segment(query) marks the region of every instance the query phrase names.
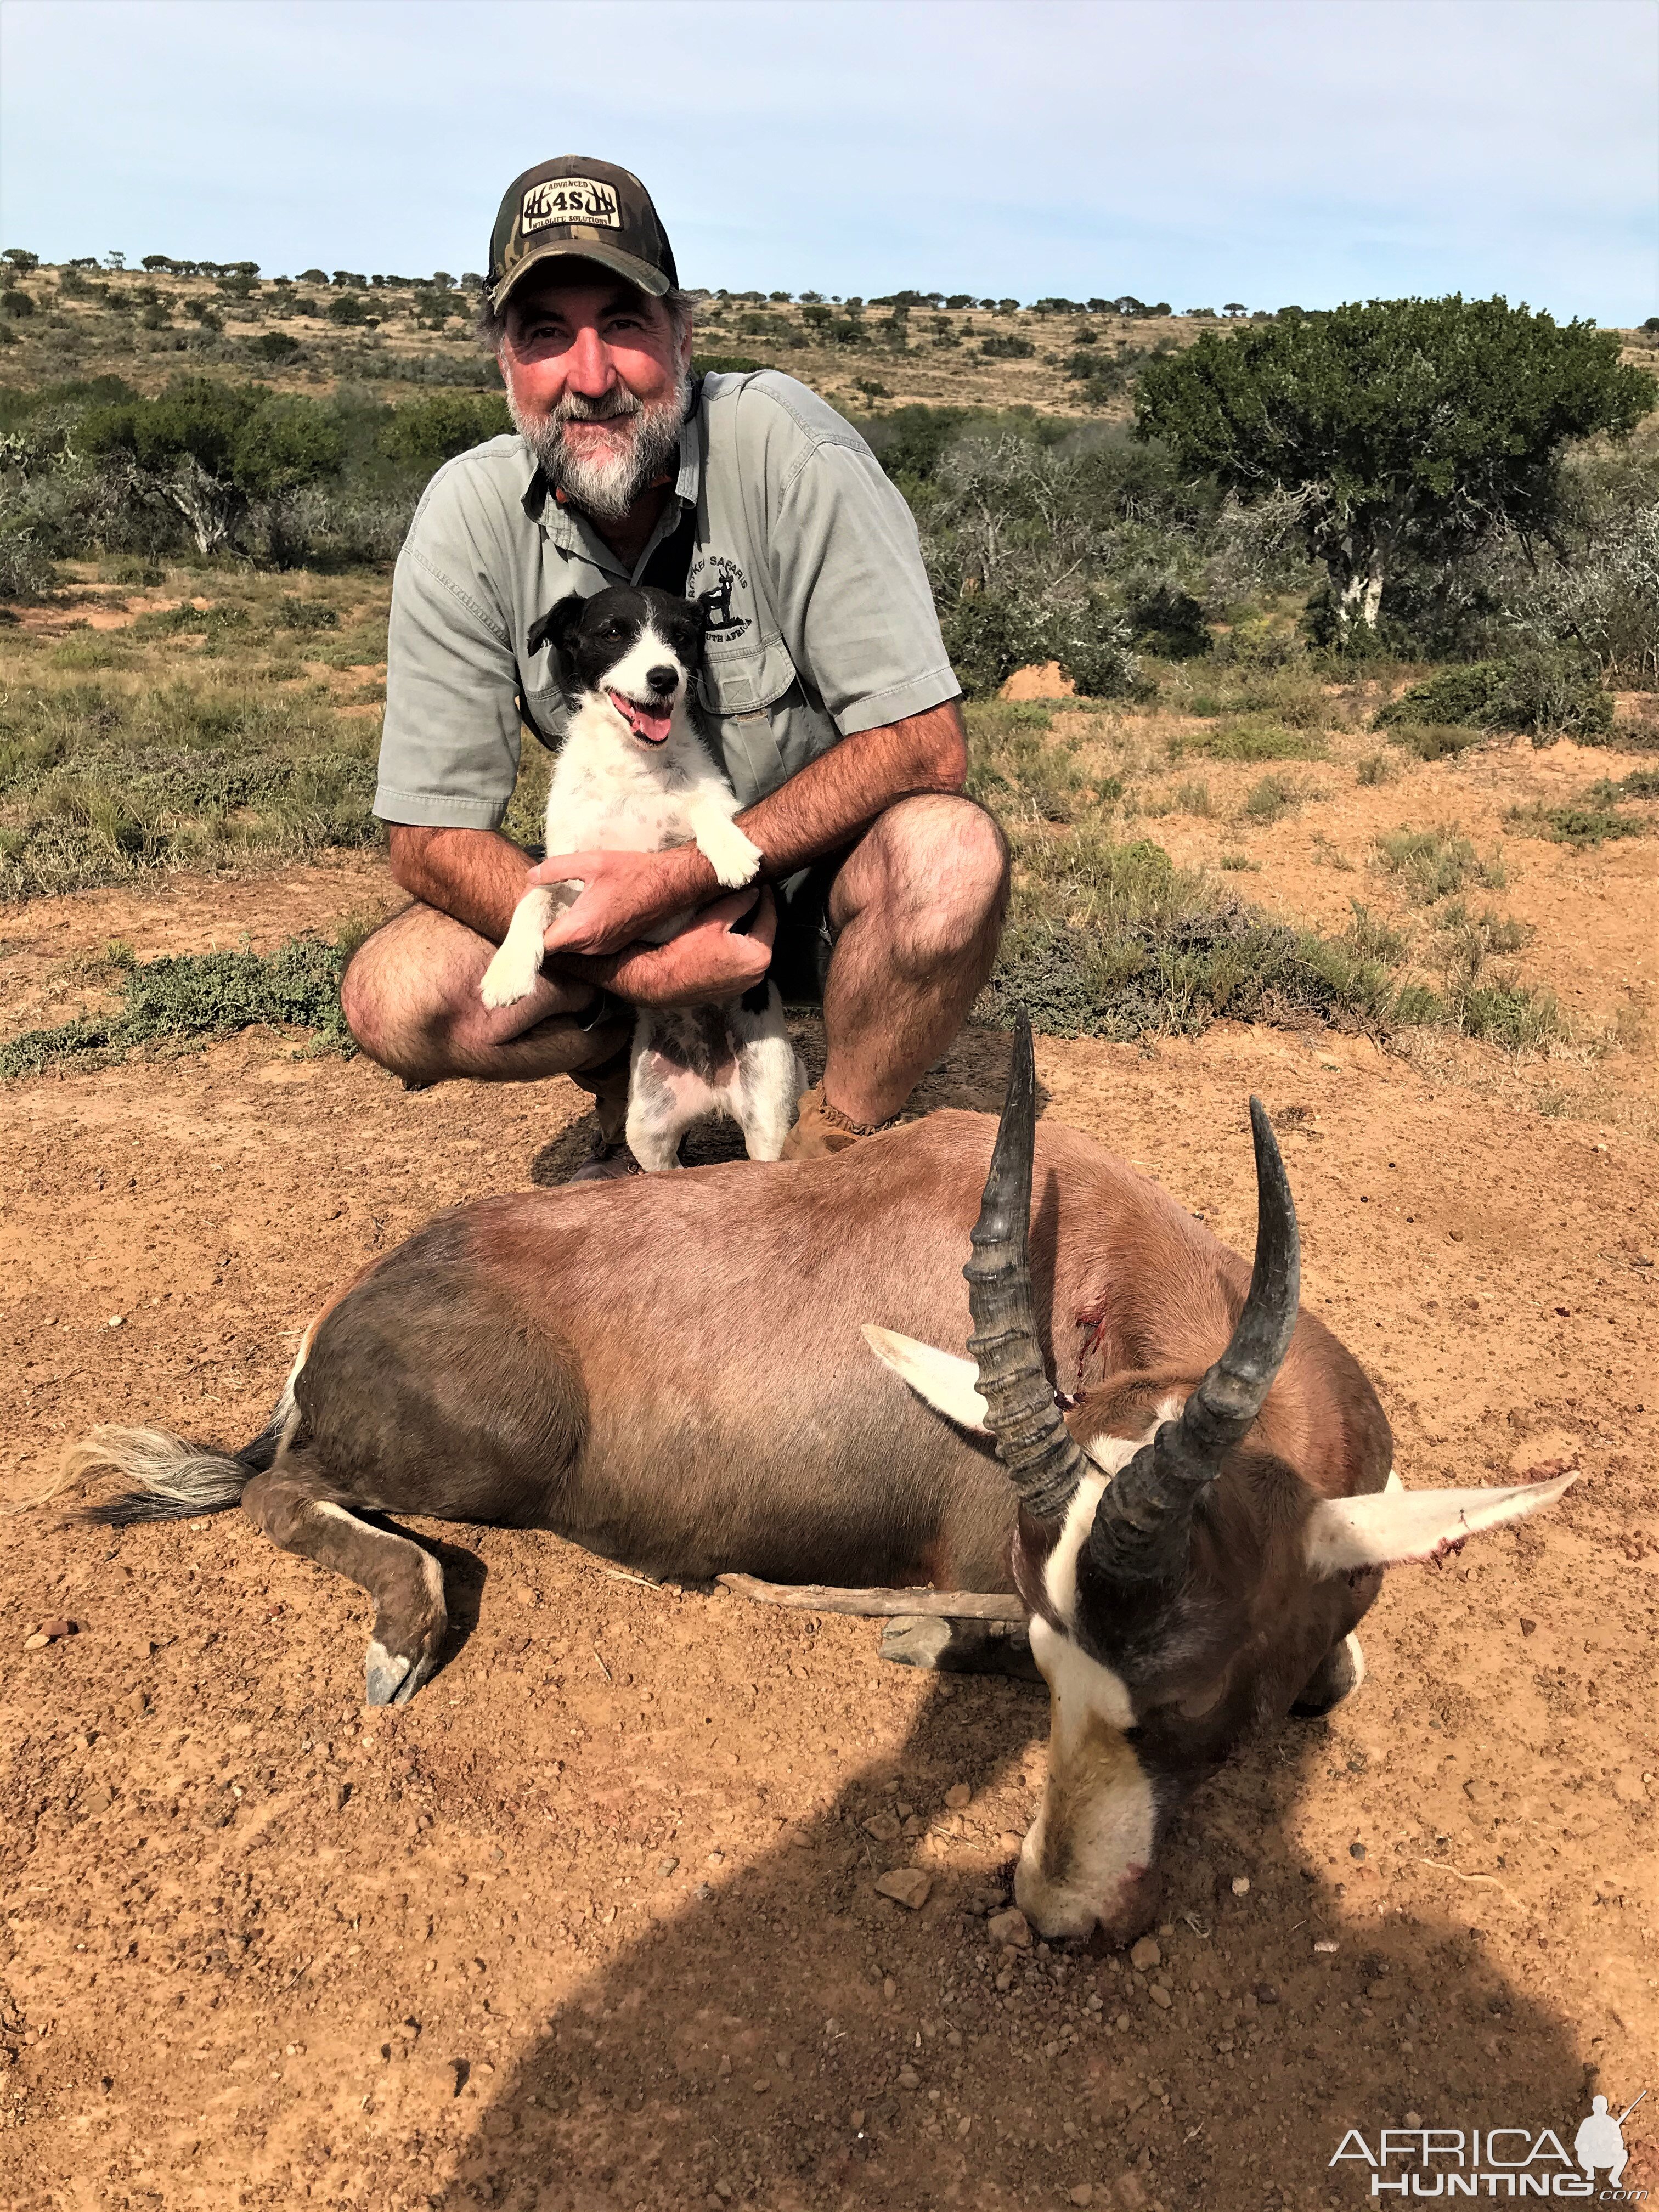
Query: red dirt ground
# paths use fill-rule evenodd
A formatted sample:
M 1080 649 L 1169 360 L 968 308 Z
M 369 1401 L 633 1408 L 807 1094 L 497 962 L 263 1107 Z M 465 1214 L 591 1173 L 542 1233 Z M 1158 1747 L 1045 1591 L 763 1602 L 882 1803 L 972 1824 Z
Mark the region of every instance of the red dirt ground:
M 1352 1041 L 1226 1029 L 1158 1051 L 1038 1041 L 1048 1111 L 1116 1146 L 1248 1251 L 1253 1209 L 1243 1101 L 1255 1087 L 1282 1116 L 1305 1235 L 1305 1295 L 1367 1362 L 1395 1427 L 1407 1486 L 1576 1465 L 1583 1477 L 1550 1516 L 1476 1543 L 1443 1571 L 1396 1571 L 1364 1629 L 1369 1679 L 1327 1722 L 1289 1724 L 1204 1791 L 1180 1826 L 1156 1964 L 992 1948 L 983 1922 L 1041 1787 L 1046 1702 L 1035 1687 L 907 1673 L 878 1662 L 875 1626 L 645 1586 L 541 1534 L 436 1527 L 460 1632 L 448 1665 L 407 1710 L 362 1707 L 362 1595 L 269 1547 L 237 1516 L 114 1535 L 63 1526 L 56 1509 L 0 1522 L 0 1721 L 9 1748 L 0 1806 L 0 2199 L 20 2212 L 254 2206 L 635 2208 L 1356 2206 L 1370 2200 L 1369 2167 L 1330 2160 L 1350 2127 L 1577 2128 L 1598 2087 L 1620 2111 L 1653 2076 L 1656 2027 L 1656 1305 L 1659 1150 L 1616 1128 L 1540 1115 Z M 258 1031 L 189 1058 L 14 1085 L 0 1094 L 6 1498 L 27 1497 L 90 1422 L 140 1420 L 240 1443 L 264 1422 L 303 1320 L 331 1286 L 443 1204 L 556 1174 L 578 1142 L 579 1093 L 457 1085 L 411 1096 L 364 1061 L 298 1058 L 294 1041 Z M 277 939 L 379 896 L 379 878 L 359 862 L 246 884 L 184 883 L 42 903 L 7 917 L 6 1023 L 64 1018 L 63 963 L 121 934 L 140 952 Z M 969 1033 L 917 1103 L 995 1105 L 1006 1041 Z M 1631 2120 L 1626 2189 L 1655 2185 L 1653 2098 Z M 909 1913 L 872 1887 L 895 1863 L 932 1874 L 928 1902 Z M 24 1639 L 54 1616 L 79 1631 L 30 1652 Z

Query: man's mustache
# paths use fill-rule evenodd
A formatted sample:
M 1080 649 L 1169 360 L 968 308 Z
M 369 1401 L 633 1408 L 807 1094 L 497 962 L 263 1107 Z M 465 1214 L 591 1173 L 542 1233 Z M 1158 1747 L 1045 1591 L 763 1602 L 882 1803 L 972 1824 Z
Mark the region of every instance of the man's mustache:
M 568 422 L 601 422 L 625 419 L 639 416 L 644 411 L 643 402 L 624 386 L 621 386 L 598 399 L 574 393 L 564 395 L 549 412 L 546 420 L 555 424 Z

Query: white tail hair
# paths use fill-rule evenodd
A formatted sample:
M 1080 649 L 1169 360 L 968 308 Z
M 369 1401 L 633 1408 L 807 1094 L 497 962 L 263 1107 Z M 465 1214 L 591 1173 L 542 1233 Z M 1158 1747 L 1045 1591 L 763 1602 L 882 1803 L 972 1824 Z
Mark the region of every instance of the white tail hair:
M 92 1476 L 108 1471 L 121 1476 L 133 1487 L 106 1504 L 88 1509 L 87 1518 L 113 1527 L 214 1511 L 238 1503 L 252 1476 L 268 1468 L 289 1440 L 299 1419 L 293 1384 L 303 1360 L 302 1352 L 264 1431 L 239 1453 L 184 1439 L 158 1429 L 100 1425 L 65 1451 L 56 1475 L 43 1491 L 1 1510 L 7 1517 L 28 1511 L 71 1490 L 80 1490 Z

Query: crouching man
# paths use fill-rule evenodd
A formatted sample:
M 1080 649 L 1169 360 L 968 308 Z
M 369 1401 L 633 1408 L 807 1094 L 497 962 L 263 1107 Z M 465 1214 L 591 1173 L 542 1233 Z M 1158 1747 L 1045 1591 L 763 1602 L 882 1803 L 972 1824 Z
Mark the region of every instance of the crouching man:
M 362 946 L 343 981 L 345 1015 L 364 1051 L 410 1083 L 570 1076 L 596 1097 L 602 1144 L 580 1178 L 635 1172 L 623 1140 L 632 1007 L 729 1001 L 772 971 L 787 1001 L 822 999 L 829 1050 L 823 1083 L 805 1095 L 785 1158 L 832 1152 L 888 1123 L 957 1031 L 994 960 L 1006 896 L 1006 849 L 992 818 L 963 795 L 964 731 L 909 512 L 860 438 L 817 396 L 781 373 L 690 377 L 691 312 L 653 203 L 635 177 L 597 160 L 544 162 L 510 186 L 493 230 L 483 327 L 497 352 L 515 429 L 447 463 L 428 486 L 396 568 L 376 813 L 389 824 L 392 873 L 415 901 Z M 536 628 L 556 601 L 620 583 L 650 584 L 703 601 L 708 615 L 699 706 L 712 745 L 744 806 L 738 824 L 765 855 L 758 886 L 724 895 L 695 844 L 656 853 L 551 854 L 538 865 L 499 831 L 517 776 L 522 726 L 556 747 L 568 712 L 556 659 Z M 526 885 L 580 878 L 583 895 L 550 928 L 536 993 L 508 1009 L 486 1010 L 478 983 Z M 641 943 L 651 926 L 691 909 L 696 921 L 666 945 Z

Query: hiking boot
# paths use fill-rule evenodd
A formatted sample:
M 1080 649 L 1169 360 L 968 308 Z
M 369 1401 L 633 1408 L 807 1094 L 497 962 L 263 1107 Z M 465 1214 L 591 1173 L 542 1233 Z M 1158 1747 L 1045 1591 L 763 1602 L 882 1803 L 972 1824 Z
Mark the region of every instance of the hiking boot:
M 898 1126 L 899 1115 L 877 1125 L 860 1125 L 851 1121 L 826 1100 L 821 1082 L 805 1092 L 799 1101 L 798 1117 L 779 1156 L 783 1162 L 821 1158 L 846 1149 L 868 1137 Z
M 625 1142 L 608 1145 L 600 1142 L 588 1159 L 564 1179 L 568 1184 L 621 1179 L 643 1174 L 644 1170 Z
M 570 1079 L 593 1097 L 602 1147 L 611 1150 L 622 1143 L 629 1097 L 631 1044 L 625 1044 L 598 1066 L 570 1070 Z

